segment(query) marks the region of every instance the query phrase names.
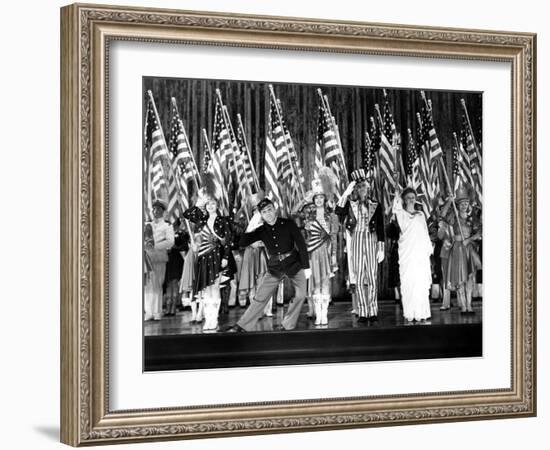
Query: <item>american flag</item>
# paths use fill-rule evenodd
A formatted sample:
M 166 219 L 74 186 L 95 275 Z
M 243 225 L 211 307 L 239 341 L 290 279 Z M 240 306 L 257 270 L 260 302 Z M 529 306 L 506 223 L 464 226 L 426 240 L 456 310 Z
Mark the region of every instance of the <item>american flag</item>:
M 457 139 L 455 133 L 453 133 L 455 140 L 453 147 L 453 174 L 456 174 L 455 181 L 455 192 L 461 183 L 472 188 L 474 185 L 474 181 L 472 175 L 469 155 L 466 150 L 467 139 L 463 129 L 461 132 L 460 140 Z
M 426 140 L 428 135 L 420 114 L 417 115 L 419 125 L 418 134 L 418 141 L 417 145 L 419 174 L 420 182 L 420 192 L 419 197 L 426 218 L 430 216 L 433 209 L 434 196 L 433 191 L 433 186 L 431 181 L 432 176 L 429 158 L 429 141 Z
M 419 159 L 418 150 L 410 128 L 408 130 L 408 142 L 406 155 L 406 165 L 405 170 L 407 177 L 407 184 L 412 187 L 418 192 L 421 185 L 419 169 Z
M 425 132 L 427 133 L 426 139 L 429 143 L 430 155 L 430 162 L 433 168 L 438 161 L 443 157 L 443 153 L 435 128 L 432 111 L 431 104 L 431 100 L 429 108 L 425 106 L 423 108 L 423 125 L 426 130 Z
M 395 179 L 397 184 L 400 184 L 405 174 L 402 151 L 401 148 L 401 139 L 396 127 L 393 115 L 388 101 L 386 99 L 384 107 L 384 132 L 391 144 L 394 150 L 394 161 Z
M 277 156 L 285 145 L 285 140 L 282 127 L 278 116 L 277 107 L 273 96 L 270 96 L 270 107 L 269 120 L 266 137 L 266 145 L 264 171 L 266 195 L 271 199 L 276 207 L 281 209 L 284 207 L 278 183 Z
M 370 118 L 370 131 L 369 135 L 370 141 L 370 152 L 372 160 L 372 179 L 373 193 L 375 197 L 379 202 L 383 202 L 382 185 L 382 181 L 380 175 L 380 166 L 379 153 L 381 138 L 380 134 L 380 129 L 376 126 L 376 122 L 372 116 Z
M 380 170 L 384 186 L 393 193 L 395 190 L 396 185 L 395 174 L 395 163 L 394 146 L 393 144 L 395 136 L 395 125 L 392 126 L 389 122 L 393 122 L 389 113 L 389 109 L 384 108 L 385 110 L 384 114 L 385 116 L 381 121 L 382 131 L 380 134 L 380 147 L 379 151 L 380 165 Z M 374 106 L 379 110 L 378 104 Z
M 211 167 L 211 163 L 210 150 L 206 136 L 205 130 L 203 130 L 203 156 L 202 173 L 208 173 L 212 170 Z
M 365 136 L 364 149 L 362 163 L 364 169 L 367 174 L 371 176 L 371 185 L 373 196 L 379 200 L 379 194 L 378 190 L 377 181 L 375 178 L 376 168 L 375 153 L 372 146 L 372 140 L 368 132 L 365 132 Z
M 368 132 L 365 132 L 365 137 L 362 166 L 368 172 L 372 173 L 374 166 L 374 155 L 371 148 L 372 141 Z
M 194 165 L 184 126 L 180 118 L 174 98 L 172 101 L 172 113 L 170 131 L 169 148 L 172 155 L 172 159 L 173 171 L 180 186 L 181 194 L 181 200 L 184 211 L 189 208 L 189 191 L 188 184 L 190 180 L 195 179 L 198 174 Z
M 464 153 L 469 159 L 470 164 L 471 182 L 474 192 L 475 200 L 478 205 L 482 205 L 482 181 L 481 162 L 479 152 L 477 147 L 475 144 L 467 119 L 466 115 L 463 111 L 462 120 L 461 138 L 460 141 L 464 149 Z
M 440 194 L 440 187 L 439 168 L 438 164 L 443 155 L 441 147 L 435 130 L 431 111 L 426 104 L 422 109 L 422 140 L 424 144 L 424 148 L 425 154 L 428 160 L 429 174 L 430 174 L 429 179 L 431 184 L 430 195 L 432 203 L 436 201 Z
M 241 156 L 241 160 L 243 164 L 245 175 L 246 181 L 249 185 L 252 191 L 257 190 L 258 187 L 255 180 L 253 169 L 252 161 L 250 161 L 248 148 L 246 143 L 245 132 L 242 124 L 239 119 L 239 123 L 237 131 L 237 142 L 240 150 Z
M 150 194 L 154 194 L 156 198 L 165 199 L 168 205 L 167 214 L 169 220 L 172 221 L 181 216 L 182 212 L 181 198 L 182 198 L 181 192 L 173 170 L 171 158 L 162 129 L 151 92 L 149 91 L 144 130 L 145 144 L 149 158 L 149 164 L 151 165 L 152 185 Z
M 290 167 L 290 177 L 286 179 L 287 204 L 289 208 L 289 212 L 293 210 L 295 205 L 300 201 L 305 183 L 305 178 L 296 151 L 291 135 L 286 123 L 281 105 L 281 101 L 277 98 L 277 103 L 279 110 L 285 138 L 287 153 L 288 163 Z
M 214 122 L 214 129 L 212 139 L 212 148 L 214 155 L 218 157 L 221 170 L 221 178 L 225 187 L 229 185 L 232 173 L 235 169 L 232 156 L 233 148 L 229 130 L 225 119 L 224 106 L 221 100 L 221 96 L 217 95 L 215 107 Z M 219 90 L 216 91 L 219 94 Z
M 241 158 L 241 151 L 237 142 L 237 138 L 234 133 L 233 127 L 232 127 L 227 108 L 224 107 L 224 112 L 232 146 L 232 150 L 229 156 L 231 162 L 234 168 L 233 175 L 236 179 L 237 191 L 234 198 L 234 209 L 235 211 L 239 210 L 242 204 L 246 202 L 247 197 L 251 192 L 246 180 L 246 175 Z
M 151 175 L 151 182 L 152 192 L 155 198 L 162 198 L 166 195 L 166 191 L 167 187 L 161 163 L 159 159 L 153 161 Z
M 291 163 L 295 171 L 298 181 L 301 185 L 305 185 L 305 179 L 299 158 L 298 158 L 294 143 L 287 125 L 284 119 L 283 111 L 281 107 L 281 103 L 279 99 L 277 100 L 281 114 L 281 118 L 285 137 L 291 160 Z
M 203 129 L 204 141 L 205 149 L 203 154 L 208 155 L 209 162 L 205 172 L 210 172 L 213 174 L 214 182 L 216 186 L 216 191 L 220 194 L 219 205 L 223 215 L 229 215 L 229 202 L 227 189 L 224 187 L 226 186 L 223 175 L 220 155 L 219 146 L 217 152 L 211 150 L 206 137 L 206 130 Z M 218 142 L 220 141 L 215 125 L 214 130 L 214 139 Z
M 460 165 L 460 161 L 461 155 L 459 154 L 459 150 L 456 144 L 452 144 L 453 165 L 453 169 L 454 189 L 455 193 L 461 185 L 464 184 L 463 178 L 461 175 Z
M 336 194 L 339 197 L 345 188 L 347 183 L 345 172 L 343 165 L 343 154 L 342 149 L 339 143 L 334 123 L 328 111 L 327 107 L 323 105 L 321 109 L 322 131 L 322 147 L 326 166 L 330 167 L 339 180 L 340 181 L 336 186 Z
M 313 179 L 318 179 L 320 170 L 323 164 L 323 153 L 322 155 L 323 143 L 324 124 L 323 109 L 320 103 L 318 110 L 318 118 L 317 137 L 315 147 L 314 163 L 313 172 Z

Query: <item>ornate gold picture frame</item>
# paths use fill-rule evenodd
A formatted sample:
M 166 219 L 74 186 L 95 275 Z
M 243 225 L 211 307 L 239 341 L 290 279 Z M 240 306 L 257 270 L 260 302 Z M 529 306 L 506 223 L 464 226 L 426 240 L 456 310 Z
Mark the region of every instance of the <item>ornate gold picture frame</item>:
M 528 33 L 440 28 L 200 12 L 76 4 L 61 8 L 61 441 L 74 446 L 173 439 L 189 439 L 222 436 L 306 431 L 374 426 L 533 416 L 536 410 L 536 35 Z M 109 221 L 108 76 L 110 43 L 118 40 L 127 41 L 208 45 L 443 59 L 508 62 L 511 66 L 511 186 L 511 317 L 510 388 L 363 397 L 336 398 L 114 411 L 109 403 Z

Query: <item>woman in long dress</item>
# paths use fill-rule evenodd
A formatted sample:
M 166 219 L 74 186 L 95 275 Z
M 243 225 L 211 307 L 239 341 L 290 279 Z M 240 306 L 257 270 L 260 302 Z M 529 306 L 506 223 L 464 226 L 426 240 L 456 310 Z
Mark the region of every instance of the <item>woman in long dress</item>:
M 399 239 L 399 263 L 403 312 L 404 317 L 408 322 L 419 321 L 425 321 L 431 317 L 429 294 L 431 283 L 430 255 L 433 251 L 425 217 L 422 212 L 415 209 L 416 193 L 413 188 L 407 188 L 400 194 L 396 194 L 393 205 L 393 213 L 396 217 L 401 231 Z
M 318 178 L 312 180 L 312 190 L 307 193 L 298 213 L 305 224 L 306 238 L 310 265 L 312 272 L 309 282 L 309 291 L 314 304 L 315 326 L 328 325 L 328 306 L 332 299 L 331 290 L 332 279 L 338 269 L 336 253 L 337 245 L 338 220 L 329 204 L 332 200 L 336 179 L 330 168 L 321 168 Z
M 481 221 L 473 215 L 470 196 L 466 188 L 461 187 L 454 198 L 458 212 L 458 216 L 447 213 L 446 219 L 450 232 L 450 241 L 452 245 L 450 251 L 446 271 L 446 282 L 449 289 L 457 292 L 458 303 L 461 308 L 461 314 L 475 314 L 472 307 L 472 295 L 476 272 L 481 268 L 481 259 L 476 248 L 476 242 L 482 239 Z

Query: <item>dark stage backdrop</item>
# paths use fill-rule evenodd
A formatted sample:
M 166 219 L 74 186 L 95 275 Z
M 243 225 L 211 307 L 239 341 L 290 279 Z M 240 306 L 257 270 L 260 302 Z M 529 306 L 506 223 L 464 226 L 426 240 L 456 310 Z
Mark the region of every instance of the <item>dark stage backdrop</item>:
M 250 150 L 262 187 L 263 177 L 266 128 L 268 124 L 269 98 L 267 82 L 260 82 L 144 77 L 143 81 L 144 111 L 145 115 L 145 94 L 148 89 L 152 91 L 166 139 L 169 140 L 171 105 L 171 97 L 175 97 L 197 164 L 201 167 L 203 159 L 201 131 L 205 127 L 211 142 L 216 94 L 216 89 L 220 89 L 223 100 L 235 128 L 237 121 L 237 113 L 241 114 Z M 383 108 L 384 101 L 383 88 L 281 83 L 272 83 L 276 95 L 281 101 L 285 120 L 293 139 L 308 185 L 311 178 L 317 132 L 318 100 L 317 87 L 327 96 L 338 126 L 349 172 L 359 167 L 364 147 L 365 133 L 370 127 L 370 116 L 376 117 L 375 104 Z M 444 153 L 448 172 L 452 182 L 452 151 L 453 131 L 459 135 L 462 124 L 462 108 L 459 100 L 465 98 L 473 131 L 478 144 L 482 143 L 482 94 L 478 92 L 425 90 L 427 96 L 432 102 L 434 122 Z M 415 134 L 418 127 L 416 113 L 420 111 L 423 103 L 419 89 L 398 89 L 386 88 L 389 102 L 393 112 L 397 130 L 401 134 L 403 153 L 407 143 L 407 127 Z M 391 295 L 387 287 L 388 267 L 387 258 L 381 267 L 379 292 L 381 296 Z M 335 278 L 333 284 L 333 294 L 335 298 L 346 296 L 343 270 Z M 343 249 L 339 248 L 338 255 L 342 257 Z M 343 260 L 339 267 L 345 267 Z

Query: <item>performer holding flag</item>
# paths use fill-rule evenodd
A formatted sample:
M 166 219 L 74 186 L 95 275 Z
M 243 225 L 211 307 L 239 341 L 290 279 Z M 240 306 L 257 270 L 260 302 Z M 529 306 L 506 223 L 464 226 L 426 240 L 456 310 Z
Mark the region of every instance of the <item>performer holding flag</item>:
M 219 215 L 218 211 L 221 195 L 216 190 L 211 173 L 203 175 L 203 187 L 199 192 L 199 196 L 195 205 L 184 212 L 184 217 L 197 225 L 200 232 L 200 240 L 195 267 L 194 292 L 202 296 L 204 306 L 205 322 L 203 326 L 203 331 L 213 331 L 217 329 L 218 323 L 218 314 L 221 301 L 220 292 L 220 282 L 221 274 L 228 265 L 231 251 L 231 229 L 228 217 Z M 204 212 L 201 207 L 205 208 Z

